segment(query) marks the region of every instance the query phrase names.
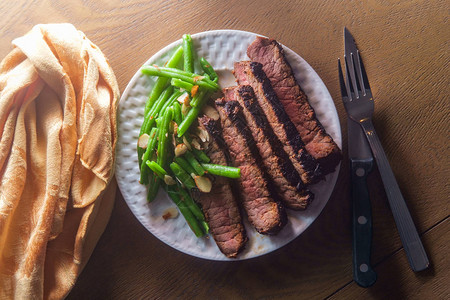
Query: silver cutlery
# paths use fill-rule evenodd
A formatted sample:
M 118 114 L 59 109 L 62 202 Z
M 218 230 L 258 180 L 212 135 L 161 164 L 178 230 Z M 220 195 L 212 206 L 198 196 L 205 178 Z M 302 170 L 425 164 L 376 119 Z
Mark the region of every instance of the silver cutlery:
M 347 28 L 344 28 L 345 47 L 346 51 L 345 59 L 345 82 L 342 70 L 341 65 L 339 60 L 339 71 L 341 86 L 345 87 L 342 91 L 342 99 L 349 118 L 361 127 L 368 141 L 379 170 L 394 219 L 411 268 L 415 271 L 420 271 L 426 269 L 429 265 L 429 261 L 405 201 L 399 188 L 392 170 L 372 122 L 372 117 L 374 110 L 374 101 L 371 91 L 366 72 L 359 53 L 353 38 Z

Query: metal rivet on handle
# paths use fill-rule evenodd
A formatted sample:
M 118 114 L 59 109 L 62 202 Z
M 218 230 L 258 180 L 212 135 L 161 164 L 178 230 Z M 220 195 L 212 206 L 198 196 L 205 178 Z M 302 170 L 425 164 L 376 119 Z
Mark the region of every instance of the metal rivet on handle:
M 361 264 L 359 268 L 361 272 L 367 272 L 368 270 L 368 265 L 366 264 Z
M 363 216 L 359 216 L 358 219 L 357 218 L 359 224 L 363 225 L 367 223 L 367 218 Z
M 357 168 L 355 172 L 355 174 L 359 177 L 360 177 L 364 176 L 365 172 L 366 171 L 362 168 Z

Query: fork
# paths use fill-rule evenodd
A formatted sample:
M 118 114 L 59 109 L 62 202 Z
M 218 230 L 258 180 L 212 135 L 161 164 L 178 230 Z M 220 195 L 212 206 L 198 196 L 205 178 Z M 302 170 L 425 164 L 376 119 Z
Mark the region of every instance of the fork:
M 352 52 L 349 58 L 344 55 L 346 76 L 346 80 L 344 81 L 340 60 L 338 60 L 339 76 L 343 94 L 343 102 L 348 115 L 352 120 L 360 124 L 367 138 L 377 164 L 397 228 L 410 265 L 413 271 L 420 271 L 426 269 L 429 265 L 429 261 L 405 201 L 402 195 L 392 170 L 372 122 L 372 117 L 374 110 L 374 101 L 365 69 L 358 50 L 356 50 L 356 55 Z

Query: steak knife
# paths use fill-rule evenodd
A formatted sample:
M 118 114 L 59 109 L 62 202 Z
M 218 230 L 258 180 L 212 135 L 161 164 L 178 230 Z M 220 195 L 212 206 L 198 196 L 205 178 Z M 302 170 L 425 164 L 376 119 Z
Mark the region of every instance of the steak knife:
M 353 209 L 352 213 L 353 235 L 352 243 L 353 257 L 353 277 L 356 283 L 363 287 L 368 287 L 372 285 L 376 282 L 377 276 L 371 265 L 372 225 L 372 218 L 371 205 L 367 183 L 367 176 L 372 171 L 373 165 L 373 158 L 371 150 L 365 135 L 360 125 L 349 118 L 347 119 L 348 129 L 348 151 L 350 163 L 351 175 L 351 185 L 352 205 Z M 350 58 L 350 53 L 356 53 L 356 50 L 346 40 L 345 47 L 345 56 Z M 348 94 L 344 82 L 341 82 L 341 92 Z

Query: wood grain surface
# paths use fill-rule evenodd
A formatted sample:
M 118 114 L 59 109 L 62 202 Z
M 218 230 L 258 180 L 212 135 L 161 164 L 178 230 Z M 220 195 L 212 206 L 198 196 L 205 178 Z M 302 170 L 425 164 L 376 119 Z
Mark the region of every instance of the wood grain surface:
M 344 161 L 334 192 L 323 212 L 307 231 L 288 245 L 268 255 L 242 262 L 214 262 L 191 257 L 172 249 L 147 232 L 129 210 L 122 196 L 118 193 L 112 217 L 92 256 L 68 298 L 75 299 L 321 299 L 450 299 L 448 250 L 449 238 L 449 134 L 450 130 L 449 71 L 449 54 L 450 27 L 448 23 L 448 1 L 426 0 L 399 1 L 385 0 L 351 1 L 206 1 L 152 1 L 86 0 L 82 1 L 54 0 L 15 0 L 0 2 L 0 58 L 12 50 L 11 41 L 40 23 L 71 22 L 103 50 L 115 72 L 122 92 L 140 65 L 161 48 L 180 38 L 182 34 L 217 29 L 234 29 L 251 31 L 274 38 L 300 54 L 317 72 L 328 88 L 337 108 L 343 132 L 344 155 L 346 156 L 346 114 L 341 102 L 337 69 L 337 57 L 343 57 L 343 27 L 347 26 L 355 37 L 363 57 L 376 102 L 374 123 L 431 261 L 431 268 L 421 273 L 412 272 L 407 262 L 386 198 L 381 180 L 376 170 L 370 175 L 369 186 L 374 218 L 373 261 L 379 279 L 372 288 L 359 288 L 352 280 L 350 188 L 348 161 Z

